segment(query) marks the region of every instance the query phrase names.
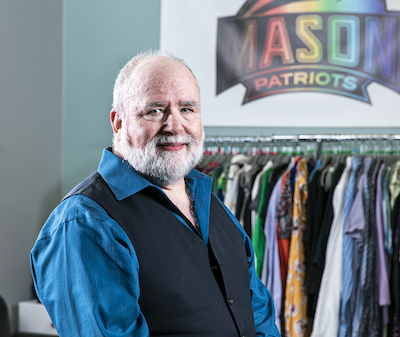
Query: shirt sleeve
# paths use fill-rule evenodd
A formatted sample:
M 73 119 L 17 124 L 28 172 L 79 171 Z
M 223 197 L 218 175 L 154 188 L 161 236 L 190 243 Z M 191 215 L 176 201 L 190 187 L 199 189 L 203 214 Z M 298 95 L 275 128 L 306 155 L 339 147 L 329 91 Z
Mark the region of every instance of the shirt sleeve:
M 255 270 L 254 256 L 254 252 L 251 241 L 240 223 L 221 201 L 220 201 L 236 226 L 238 228 L 239 232 L 243 239 L 247 254 L 247 259 L 250 278 L 250 289 L 252 294 L 252 298 L 251 302 L 253 311 L 255 326 L 258 337 L 277 337 L 281 336 L 275 324 L 275 314 L 274 305 L 270 294 L 268 290 L 258 277 Z
M 148 326 L 140 309 L 138 301 L 140 293 L 138 260 L 131 242 L 120 226 L 108 216 L 106 212 L 96 203 L 84 196 L 72 196 L 63 202 L 51 215 L 42 230 L 31 252 L 31 267 L 34 284 L 39 299 L 45 306 L 60 336 L 108 336 L 112 337 L 133 336 L 149 336 Z

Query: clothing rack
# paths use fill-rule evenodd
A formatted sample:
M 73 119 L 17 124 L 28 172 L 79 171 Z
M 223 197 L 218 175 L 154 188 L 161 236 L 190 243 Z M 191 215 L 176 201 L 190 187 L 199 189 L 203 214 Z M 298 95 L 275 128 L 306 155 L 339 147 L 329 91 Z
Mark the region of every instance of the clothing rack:
M 205 144 L 220 143 L 232 143 L 236 144 L 241 143 L 253 143 L 276 142 L 281 142 L 279 141 L 288 142 L 313 141 L 319 142 L 326 141 L 381 141 L 379 140 L 391 141 L 400 140 L 400 134 L 363 134 L 355 135 L 357 134 L 339 135 L 302 135 L 282 135 L 260 136 L 244 136 L 212 137 L 205 137 Z
M 399 200 L 400 134 L 319 134 L 319 135 L 275 135 L 262 137 L 208 137 L 205 139 L 205 149 L 212 150 L 205 157 L 200 170 L 212 177 L 213 191 L 238 219 L 252 240 L 255 256 L 256 273 L 267 287 L 274 301 L 277 326 L 281 327 L 280 331 L 293 330 L 296 323 L 312 322 L 309 326 L 318 337 L 334 331 L 335 335 L 341 328 L 341 303 L 342 295 L 343 268 L 342 268 L 343 251 L 350 245 L 344 245 L 345 225 L 352 214 L 351 223 L 357 222 L 357 231 L 363 232 L 363 249 L 355 249 L 357 260 L 361 265 L 357 272 L 352 264 L 344 270 L 347 273 L 351 268 L 354 280 L 354 297 L 360 296 L 360 300 L 350 304 L 356 306 L 352 318 L 366 332 L 379 330 L 379 337 L 386 323 L 387 336 L 395 336 L 395 329 L 398 327 L 398 264 L 399 236 L 392 233 L 399 233 Z M 379 310 L 370 310 L 374 317 L 360 314 L 373 306 Z M 378 276 L 378 258 L 386 259 L 386 263 L 381 263 Z M 317 148 L 326 150 L 320 159 Z M 363 282 L 362 267 L 369 280 Z M 263 151 L 250 158 L 254 154 L 253 148 Z M 313 148 L 312 157 L 305 150 Z M 359 171 L 353 168 L 353 163 L 358 163 Z M 295 226 L 304 230 L 290 231 Z M 292 295 L 286 300 L 289 288 Z M 338 242 L 342 242 L 342 248 L 338 249 Z M 291 247 L 303 247 L 303 249 L 291 249 Z M 291 278 L 286 277 L 291 269 Z M 300 147 L 300 153 L 297 155 L 297 147 Z M 378 236 L 378 220 L 380 237 Z M 370 229 L 376 227 L 376 232 Z
M 388 153 L 393 152 L 400 153 L 400 145 L 400 134 L 319 134 L 312 135 L 306 134 L 301 134 L 297 135 L 282 135 L 260 136 L 243 136 L 205 137 L 205 148 L 225 148 L 226 152 L 232 152 L 232 149 L 239 153 L 244 147 L 246 153 L 252 152 L 257 148 L 261 148 L 265 147 L 269 149 L 273 147 L 272 152 L 276 152 L 277 146 L 284 146 L 289 149 L 297 149 L 301 148 L 301 144 L 316 144 L 316 149 L 309 146 L 307 152 L 315 152 L 318 158 L 322 151 L 322 147 L 323 143 L 340 147 L 340 144 L 347 144 L 348 146 L 359 147 L 359 152 L 383 152 Z M 372 148 L 366 144 L 375 143 L 376 147 Z M 340 152 L 340 149 L 334 148 L 331 152 Z M 396 149 L 393 151 L 393 144 L 396 144 Z M 382 150 L 382 143 L 384 147 Z

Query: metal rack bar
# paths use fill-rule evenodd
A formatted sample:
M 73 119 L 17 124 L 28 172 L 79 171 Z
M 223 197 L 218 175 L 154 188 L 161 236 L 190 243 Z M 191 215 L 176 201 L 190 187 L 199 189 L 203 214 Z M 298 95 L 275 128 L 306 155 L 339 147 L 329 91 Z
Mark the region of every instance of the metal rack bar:
M 256 136 L 205 137 L 204 147 L 209 151 L 221 151 L 225 153 L 236 153 L 240 152 L 249 153 L 257 153 L 257 148 L 267 152 L 288 151 L 294 150 L 305 151 L 302 147 L 307 146 L 306 152 L 314 152 L 319 159 L 323 149 L 334 153 L 342 151 L 342 143 L 347 149 L 347 151 L 351 151 L 355 153 L 367 153 L 371 152 L 382 153 L 400 153 L 400 134 L 316 134 L 312 135 L 302 134 L 297 135 L 284 135 Z
M 237 144 L 242 143 L 256 143 L 279 142 L 291 142 L 314 141 L 320 142 L 325 141 L 331 141 L 335 142 L 344 141 L 377 141 L 382 140 L 391 141 L 400 140 L 400 134 L 358 134 L 360 135 L 352 134 L 346 135 L 282 135 L 260 136 L 253 136 L 237 137 L 233 136 L 225 137 L 205 137 L 205 144 L 215 143 L 213 144 L 222 143 L 233 143 Z

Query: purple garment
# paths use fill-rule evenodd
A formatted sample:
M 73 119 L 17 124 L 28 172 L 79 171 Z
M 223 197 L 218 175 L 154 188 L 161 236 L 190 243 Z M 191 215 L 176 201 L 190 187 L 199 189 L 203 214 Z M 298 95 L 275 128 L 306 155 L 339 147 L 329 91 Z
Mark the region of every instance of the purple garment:
M 385 250 L 384 245 L 383 222 L 382 195 L 382 191 L 380 182 L 382 177 L 382 172 L 385 166 L 383 163 L 380 167 L 377 178 L 376 203 L 376 220 L 378 240 L 379 268 L 379 306 L 383 307 L 382 310 L 382 322 L 385 326 L 389 322 L 389 318 L 388 307 L 391 303 L 390 296 L 390 290 L 388 277 L 387 262 Z
M 365 168 L 366 166 L 364 162 L 364 171 L 359 177 L 357 182 L 356 195 L 353 202 L 351 209 L 346 222 L 345 229 L 345 233 L 349 236 L 353 238 L 356 246 L 360 251 L 364 244 L 364 238 L 365 218 L 362 193 L 363 189 L 363 178 L 365 174 Z
M 279 252 L 277 238 L 277 208 L 281 194 L 282 176 L 277 182 L 274 187 L 269 200 L 264 228 L 264 233 L 266 241 L 266 247 L 269 248 L 265 250 L 263 264 L 261 279 L 266 286 L 272 296 L 275 307 L 276 325 L 280 331 L 280 317 L 282 302 L 283 291 L 282 286 L 280 264 Z

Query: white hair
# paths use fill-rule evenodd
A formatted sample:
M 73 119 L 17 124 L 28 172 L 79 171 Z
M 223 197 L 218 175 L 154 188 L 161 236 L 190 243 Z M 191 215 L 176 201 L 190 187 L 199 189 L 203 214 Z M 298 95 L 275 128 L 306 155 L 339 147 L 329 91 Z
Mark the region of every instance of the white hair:
M 132 87 L 132 81 L 130 81 L 131 74 L 140 61 L 145 59 L 151 57 L 159 56 L 169 58 L 185 66 L 192 74 L 197 84 L 197 81 L 193 73 L 187 64 L 181 59 L 175 56 L 171 53 L 167 51 L 157 50 L 159 49 L 154 50 L 150 49 L 150 50 L 145 51 L 138 54 L 125 64 L 125 65 L 119 72 L 115 82 L 113 93 L 113 98 L 112 109 L 117 112 L 123 117 L 127 108 L 128 102 L 130 102 L 135 98 L 134 95 L 135 91 Z

